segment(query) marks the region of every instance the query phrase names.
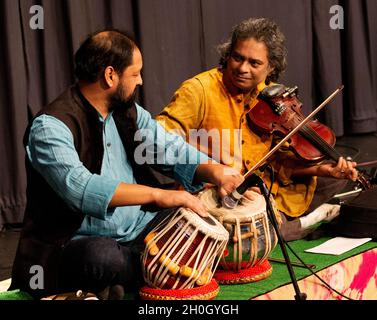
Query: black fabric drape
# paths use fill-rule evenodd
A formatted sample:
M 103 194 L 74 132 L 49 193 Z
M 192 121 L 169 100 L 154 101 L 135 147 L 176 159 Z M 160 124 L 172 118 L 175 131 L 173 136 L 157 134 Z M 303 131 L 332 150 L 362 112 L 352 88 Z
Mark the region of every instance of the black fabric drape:
M 279 24 L 287 39 L 288 57 L 288 68 L 281 80 L 285 85 L 298 85 L 304 113 L 308 113 L 342 83 L 345 87 L 342 93 L 320 113 L 320 119 L 334 130 L 337 136 L 377 131 L 377 0 L 262 0 L 82 0 L 1 0 L 0 5 L 1 25 L 0 52 L 0 151 L 1 155 L 0 174 L 0 226 L 5 223 L 21 222 L 24 210 L 26 181 L 24 169 L 24 151 L 22 145 L 22 136 L 28 120 L 28 107 L 33 114 L 52 100 L 74 81 L 73 72 L 73 54 L 87 34 L 105 27 L 112 27 L 127 30 L 134 34 L 142 50 L 144 62 L 143 78 L 144 84 L 138 100 L 153 114 L 158 113 L 169 100 L 182 81 L 219 63 L 216 46 L 227 38 L 233 25 L 249 17 L 270 17 Z M 332 15 L 329 11 L 332 5 L 340 5 L 344 10 L 344 30 L 332 30 L 328 24 Z M 29 11 L 32 5 L 41 5 L 44 10 L 44 30 L 32 30 L 29 25 L 32 15 Z
M 22 144 L 23 131 L 25 130 L 27 122 L 27 99 L 26 92 L 27 80 L 25 75 L 26 68 L 23 49 L 22 32 L 19 17 L 19 9 L 17 5 L 12 5 L 10 1 L 0 1 L 1 16 L 0 23 L 2 33 L 1 37 L 0 54 L 0 122 L 0 152 L 1 156 L 0 167 L 0 229 L 3 222 L 19 222 L 22 216 L 25 205 L 26 197 L 26 176 L 24 166 L 24 152 Z
M 375 131 L 377 127 L 376 83 L 374 81 L 376 74 L 373 74 L 376 56 L 376 47 L 372 48 L 372 42 L 375 46 L 377 38 L 377 31 L 375 21 L 377 17 L 377 1 L 344 1 L 345 15 L 345 24 L 351 28 L 345 28 L 342 41 L 343 63 L 343 71 L 344 79 L 347 89 L 345 92 L 345 110 L 346 116 L 344 120 L 349 132 L 361 133 Z M 374 15 L 370 18 L 370 16 L 374 11 Z M 374 55 L 371 54 L 373 49 Z

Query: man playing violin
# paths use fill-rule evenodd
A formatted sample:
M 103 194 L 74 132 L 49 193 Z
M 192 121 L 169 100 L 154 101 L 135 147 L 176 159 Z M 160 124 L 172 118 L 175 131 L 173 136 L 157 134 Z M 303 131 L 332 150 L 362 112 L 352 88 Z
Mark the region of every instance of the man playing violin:
M 149 130 L 152 134 L 150 145 L 158 147 L 148 150 L 154 160 L 157 151 L 165 156 L 165 163 L 150 163 L 153 168 L 166 175 L 173 176 L 190 192 L 202 188 L 204 182 L 214 183 L 222 194 L 226 194 L 244 180 L 240 173 L 226 174 L 224 170 L 234 170 L 220 164 L 210 163 L 209 158 L 188 144 L 180 137 L 169 134 L 140 106 L 134 102 L 135 89 L 141 85 L 142 55 L 135 43 L 121 31 L 106 30 L 94 34 L 84 41 L 75 55 L 76 75 L 78 83 L 70 87 L 55 100 L 38 113 L 25 134 L 26 165 L 28 181 L 25 219 L 13 267 L 11 288 L 25 290 L 35 297 L 80 290 L 92 292 L 102 299 L 122 299 L 125 290 L 136 289 L 142 282 L 140 255 L 144 246 L 143 239 L 155 225 L 178 207 L 187 207 L 202 216 L 207 216 L 207 210 L 197 198 L 185 190 L 166 190 L 153 183 L 153 176 L 149 165 L 137 160 L 136 150 L 140 145 L 133 139 L 138 130 Z M 178 157 L 168 151 L 172 146 L 179 151 Z M 156 205 L 158 211 L 144 205 Z M 157 140 L 159 134 L 165 137 L 164 141 Z M 35 267 L 39 268 L 39 274 L 35 275 Z
M 244 173 L 254 166 L 273 147 L 276 138 L 271 135 L 257 133 L 250 125 L 247 114 L 258 102 L 258 94 L 266 87 L 276 82 L 286 67 L 286 58 L 285 37 L 273 21 L 263 18 L 252 18 L 242 22 L 234 27 L 229 40 L 218 47 L 220 55 L 220 66 L 202 73 L 184 82 L 175 93 L 171 101 L 156 118 L 167 129 L 183 134 L 194 146 L 199 139 L 191 139 L 193 130 L 207 132 L 211 142 L 197 147 L 222 163 L 230 165 Z M 307 165 L 295 157 L 293 153 L 286 148 L 281 148 L 270 161 L 275 177 L 271 187 L 271 175 L 265 171 L 262 176 L 266 184 L 272 191 L 278 208 L 283 215 L 282 235 L 287 240 L 301 239 L 311 231 L 307 217 L 315 209 L 327 201 L 345 186 L 347 179 L 357 180 L 356 163 L 340 158 L 337 163 L 322 163 L 314 165 Z M 219 143 L 214 143 L 215 139 L 214 130 L 218 130 L 217 139 Z M 247 197 L 252 199 L 254 192 L 248 192 Z M 328 206 L 329 211 L 335 208 Z

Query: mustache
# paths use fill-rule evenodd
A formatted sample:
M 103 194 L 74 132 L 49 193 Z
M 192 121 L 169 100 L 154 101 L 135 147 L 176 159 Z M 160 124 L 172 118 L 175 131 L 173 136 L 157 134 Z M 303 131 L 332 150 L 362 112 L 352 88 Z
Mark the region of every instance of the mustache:
M 254 78 L 250 76 L 245 76 L 241 74 L 236 72 L 235 74 L 234 72 L 234 75 L 240 78 L 248 80 L 252 80 Z

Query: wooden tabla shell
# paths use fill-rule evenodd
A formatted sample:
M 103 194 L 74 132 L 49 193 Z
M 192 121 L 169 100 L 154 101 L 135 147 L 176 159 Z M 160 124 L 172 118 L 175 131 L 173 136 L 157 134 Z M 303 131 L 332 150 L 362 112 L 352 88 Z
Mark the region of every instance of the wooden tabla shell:
M 148 285 L 154 288 L 167 289 L 186 289 L 206 285 L 211 281 L 214 272 L 225 249 L 229 236 L 229 234 L 219 221 L 210 215 L 208 218 L 203 218 L 189 209 L 181 208 L 176 211 L 173 216 L 168 217 L 150 232 L 145 239 L 146 247 L 142 256 L 143 277 Z
M 277 244 L 277 237 L 274 229 L 268 217 L 266 210 L 266 202 L 262 195 L 255 193 L 255 200 L 251 201 L 245 198 L 242 198 L 239 205 L 233 209 L 224 208 L 218 200 L 217 191 L 213 188 L 202 191 L 198 196 L 207 209 L 224 226 L 229 233 L 228 251 L 233 253 L 232 257 L 223 256 L 220 263 L 223 268 L 227 269 L 231 268 L 237 270 L 249 268 L 266 259 Z M 274 209 L 275 216 L 279 224 L 281 224 L 281 217 L 278 211 L 275 207 L 273 199 L 271 199 Z M 232 259 L 232 263 L 228 262 Z

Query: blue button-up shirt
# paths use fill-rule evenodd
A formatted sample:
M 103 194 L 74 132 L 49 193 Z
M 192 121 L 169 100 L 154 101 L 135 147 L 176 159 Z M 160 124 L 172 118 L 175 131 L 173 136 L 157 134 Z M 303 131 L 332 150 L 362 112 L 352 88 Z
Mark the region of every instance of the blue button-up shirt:
M 141 211 L 141 205 L 107 208 L 119 183 L 123 182 L 131 184 L 136 183 L 133 172 L 111 113 L 104 119 L 98 114 L 104 125 L 103 135 L 104 155 L 100 174 L 93 174 L 82 163 L 74 146 L 74 141 L 72 133 L 66 125 L 55 117 L 44 115 L 37 117 L 32 125 L 26 150 L 32 165 L 64 200 L 70 207 L 85 214 L 84 220 L 75 237 L 90 236 L 108 236 L 120 241 L 129 241 L 135 238 L 150 220 L 154 217 L 155 213 Z M 137 104 L 137 124 L 142 136 L 152 136 L 153 141 L 148 140 L 140 145 L 141 149 L 151 144 L 157 146 L 157 150 L 163 150 L 164 171 L 180 181 L 188 191 L 196 191 L 204 186 L 201 184 L 193 185 L 195 170 L 199 164 L 208 160 L 207 156 L 185 143 L 183 139 L 177 135 L 169 134 L 151 117 L 150 113 Z M 146 156 L 150 155 L 153 149 L 147 149 Z

